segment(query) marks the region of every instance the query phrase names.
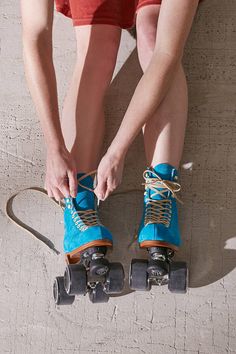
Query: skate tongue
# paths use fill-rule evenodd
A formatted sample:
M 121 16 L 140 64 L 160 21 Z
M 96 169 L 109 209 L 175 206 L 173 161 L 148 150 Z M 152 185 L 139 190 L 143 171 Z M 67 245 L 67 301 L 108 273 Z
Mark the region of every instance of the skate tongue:
M 93 190 L 93 178 L 90 176 L 88 176 L 83 179 L 80 182 L 81 185 L 78 185 L 77 195 L 75 199 L 74 200 L 75 206 L 77 210 L 81 210 L 94 209 L 95 201 L 95 196 L 93 192 L 85 188 L 86 187 Z M 85 173 L 78 173 L 77 175 L 77 179 L 78 179 L 85 175 Z
M 177 181 L 178 173 L 176 169 L 172 166 L 168 164 L 164 163 L 156 165 L 154 168 L 149 168 L 148 177 L 149 178 L 157 179 L 157 175 L 162 179 L 160 180 L 171 181 Z M 149 193 L 148 193 L 150 198 L 154 200 L 158 200 L 165 199 L 170 197 L 171 193 L 172 192 L 168 191 L 161 193 L 164 195 L 156 194 L 156 191 L 148 188 Z M 157 190 L 161 191 L 167 188 L 163 185 L 163 188 L 154 188 Z

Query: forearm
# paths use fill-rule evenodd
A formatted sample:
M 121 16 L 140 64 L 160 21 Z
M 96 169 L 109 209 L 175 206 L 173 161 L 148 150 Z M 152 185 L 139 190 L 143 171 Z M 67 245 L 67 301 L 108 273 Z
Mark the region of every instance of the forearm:
M 180 61 L 180 57 L 175 57 L 164 53 L 158 52 L 153 55 L 152 60 L 148 68 L 138 84 L 120 127 L 109 149 L 112 154 L 121 157 L 125 155 L 129 147 L 143 126 L 152 116 L 155 112 L 165 96 L 167 92 Z
M 24 60 L 26 77 L 31 95 L 35 105 L 36 110 L 40 120 L 47 148 L 48 149 L 59 149 L 60 147 L 64 147 L 64 140 L 62 134 L 60 123 L 58 105 L 57 89 L 55 72 L 52 57 L 51 43 L 47 40 L 39 39 L 34 40 L 23 39 L 23 56 Z

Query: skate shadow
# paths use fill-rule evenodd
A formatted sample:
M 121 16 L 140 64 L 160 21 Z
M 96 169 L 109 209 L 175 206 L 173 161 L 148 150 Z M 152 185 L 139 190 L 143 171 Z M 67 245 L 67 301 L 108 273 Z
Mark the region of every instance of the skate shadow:
M 214 57 L 214 52 L 225 40 L 224 35 L 219 31 L 208 33 L 209 21 L 213 21 L 210 3 L 205 2 L 199 9 L 186 49 L 184 59 L 184 64 L 189 86 L 189 114 L 184 151 L 181 168 L 182 198 L 185 205 L 179 206 L 180 224 L 183 242 L 183 246 L 176 255 L 176 260 L 186 260 L 190 269 L 190 288 L 202 287 L 218 281 L 227 275 L 236 267 L 236 239 L 235 235 L 236 225 L 234 216 L 236 208 L 236 193 L 234 188 L 236 180 L 235 173 L 230 172 L 230 162 L 236 164 L 236 148 L 230 154 L 229 143 L 234 141 L 235 121 L 233 114 L 235 107 L 232 90 L 219 83 L 224 71 L 224 65 L 217 66 L 217 57 Z M 139 135 L 129 152 L 126 162 L 123 181 L 116 195 L 110 197 L 101 207 L 101 214 L 105 224 L 112 230 L 114 237 L 114 248 L 110 259 L 123 262 L 126 275 L 128 275 L 131 258 L 142 258 L 146 252 L 139 249 L 135 236 L 141 216 L 142 208 L 142 173 L 145 166 L 145 160 L 142 135 Z M 117 130 L 141 75 L 141 71 L 138 63 L 136 50 L 134 50 L 111 84 L 107 99 L 106 111 L 107 121 L 107 135 L 105 140 L 106 146 L 111 141 Z M 224 12 L 224 5 L 214 1 L 214 6 L 219 7 L 219 14 Z M 124 294 L 130 293 L 127 276 Z M 138 188 L 141 192 L 131 191 Z M 227 128 L 230 122 L 232 129 Z M 217 43 L 214 49 L 212 43 Z M 225 59 L 225 66 L 229 63 Z M 229 110 L 232 117 L 229 119 Z M 219 144 L 218 137 L 221 139 Z

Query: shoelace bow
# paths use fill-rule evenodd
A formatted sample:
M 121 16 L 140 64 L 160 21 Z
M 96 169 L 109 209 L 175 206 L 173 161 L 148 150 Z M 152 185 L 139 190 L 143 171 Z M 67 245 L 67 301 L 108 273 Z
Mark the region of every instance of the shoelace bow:
M 146 190 L 147 188 L 153 191 L 152 197 L 147 199 L 145 214 L 144 224 L 147 225 L 147 224 L 160 223 L 168 227 L 170 224 L 172 212 L 172 203 L 171 199 L 166 199 L 166 195 L 163 193 L 170 192 L 172 197 L 179 201 L 182 205 L 182 201 L 178 198 L 176 194 L 181 190 L 181 186 L 177 182 L 164 180 L 157 174 L 153 171 L 150 171 L 154 177 L 147 177 L 150 172 L 149 170 L 145 170 L 143 174 L 145 181 L 144 185 Z M 158 200 L 152 198 L 157 195 L 161 195 L 164 199 Z

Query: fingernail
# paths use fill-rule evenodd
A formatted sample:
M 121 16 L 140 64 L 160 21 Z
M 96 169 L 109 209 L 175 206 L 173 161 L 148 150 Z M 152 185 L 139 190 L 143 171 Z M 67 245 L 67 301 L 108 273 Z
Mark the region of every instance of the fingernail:
M 72 191 L 71 193 L 71 197 L 76 198 L 77 193 L 75 192 L 77 191 Z

